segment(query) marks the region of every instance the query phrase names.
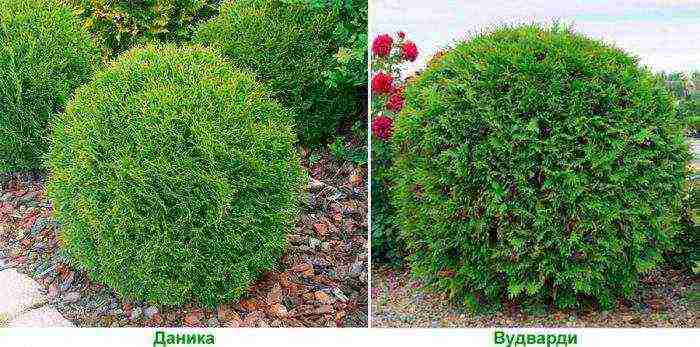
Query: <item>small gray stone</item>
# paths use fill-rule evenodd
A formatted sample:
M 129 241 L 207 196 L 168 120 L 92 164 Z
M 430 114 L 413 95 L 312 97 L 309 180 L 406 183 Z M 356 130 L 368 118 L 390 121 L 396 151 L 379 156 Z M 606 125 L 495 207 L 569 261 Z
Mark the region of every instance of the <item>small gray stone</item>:
M 53 265 L 45 267 L 38 275 L 37 277 L 43 277 L 50 273 L 53 274 L 55 271 L 58 265 L 54 264 Z
M 350 274 L 356 276 L 361 276 L 364 272 L 364 267 L 362 262 L 354 262 L 350 270 Z
M 35 236 L 48 225 L 48 221 L 47 219 L 43 217 L 38 217 L 31 229 L 30 230 L 30 235 Z
M 136 307 L 132 310 L 130 318 L 132 321 L 140 318 L 142 314 L 142 310 L 140 307 Z
M 37 197 L 39 192 L 37 191 L 33 191 L 24 195 L 20 200 L 22 202 L 28 202 L 33 200 Z
M 10 267 L 9 263 L 4 259 L 0 258 L 0 271 L 2 271 Z
M 78 301 L 80 299 L 80 295 L 78 292 L 72 291 L 67 293 L 62 297 L 63 302 L 68 303 L 70 303 Z
M 38 253 L 43 254 L 48 248 L 48 244 L 44 242 L 37 242 L 34 246 L 34 248 Z
M 59 287 L 61 291 L 67 291 L 73 285 L 74 279 L 74 273 L 71 272 L 65 280 L 62 283 L 61 282 Z
M 143 311 L 148 320 L 149 319 L 153 318 L 154 315 L 158 313 L 158 309 L 156 307 L 152 306 L 148 307 Z
M 330 242 L 323 242 L 321 245 L 321 249 L 322 251 L 327 253 L 331 251 Z
M 333 294 L 341 301 L 346 302 L 348 301 L 348 299 L 339 288 L 334 288 L 333 290 Z
M 321 241 L 315 238 L 311 237 L 310 239 L 309 237 L 309 245 L 312 249 L 316 249 L 320 244 L 321 246 Z
M 341 200 L 345 198 L 346 196 L 345 194 L 339 191 L 334 194 L 334 195 L 330 197 L 330 200 L 335 201 Z

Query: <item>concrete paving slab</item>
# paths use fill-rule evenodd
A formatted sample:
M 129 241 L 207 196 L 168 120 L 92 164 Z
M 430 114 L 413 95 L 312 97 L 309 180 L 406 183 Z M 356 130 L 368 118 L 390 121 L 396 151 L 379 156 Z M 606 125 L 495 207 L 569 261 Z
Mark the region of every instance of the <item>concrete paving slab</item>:
M 22 314 L 15 318 L 9 322 L 9 327 L 73 327 L 74 325 L 63 317 L 61 315 L 56 309 L 47 305 Z
M 47 301 L 46 296 L 41 293 L 39 284 L 27 276 L 18 272 L 14 269 L 7 269 L 0 272 L 0 314 L 6 316 L 13 317 L 18 314 L 34 305 L 41 305 Z

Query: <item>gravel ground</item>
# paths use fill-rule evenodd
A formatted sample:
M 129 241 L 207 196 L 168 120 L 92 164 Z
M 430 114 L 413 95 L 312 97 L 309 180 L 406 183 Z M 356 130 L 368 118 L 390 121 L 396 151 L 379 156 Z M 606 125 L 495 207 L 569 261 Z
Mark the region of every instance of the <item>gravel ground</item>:
M 432 292 L 419 280 L 412 277 L 408 269 L 394 269 L 378 266 L 372 269 L 372 315 L 371 319 L 373 327 L 399 327 L 403 328 L 418 327 L 465 327 L 476 328 L 507 327 L 589 327 L 612 328 L 622 327 L 629 328 L 649 327 L 672 328 L 700 328 L 700 277 L 692 275 L 689 271 L 670 268 L 657 270 L 645 277 L 633 298 L 618 302 L 617 308 L 612 311 L 599 311 L 592 307 L 575 311 L 563 311 L 552 308 L 542 308 L 541 312 L 525 312 L 515 303 L 506 304 L 503 311 L 492 314 L 475 315 L 458 306 L 452 305 L 444 295 Z M 691 165 L 697 181 L 700 171 L 700 142 L 696 135 L 688 139 L 694 158 Z
M 66 318 L 77 326 L 90 327 L 164 326 L 217 327 L 367 327 L 367 252 L 367 200 L 366 167 L 336 160 L 325 150 L 310 151 L 302 148 L 303 163 L 310 173 L 309 198 L 293 234 L 288 235 L 288 247 L 278 269 L 263 276 L 242 300 L 221 305 L 215 310 L 203 308 L 193 301 L 181 307 L 163 307 L 120 297 L 110 289 L 91 281 L 84 272 L 68 264 L 66 255 L 60 251 L 60 225 L 52 219 L 51 204 L 44 198 L 43 191 L 45 176 L 38 174 L 16 174 L 4 177 L 0 197 L 0 269 L 15 268 L 36 280 L 50 299 L 50 303 Z
M 579 310 L 562 311 L 551 308 L 543 308 L 541 312 L 524 312 L 516 303 L 507 303 L 503 311 L 492 314 L 474 315 L 462 308 L 450 304 L 448 299 L 443 295 L 431 292 L 418 280 L 412 278 L 408 270 L 397 270 L 385 268 L 375 268 L 372 273 L 372 326 L 390 328 L 451 328 L 534 327 L 578 327 L 621 328 L 660 327 L 667 328 L 700 328 L 700 283 L 697 277 L 685 272 L 669 268 L 656 271 L 648 275 L 633 298 L 619 302 L 615 310 L 600 312 L 591 307 Z

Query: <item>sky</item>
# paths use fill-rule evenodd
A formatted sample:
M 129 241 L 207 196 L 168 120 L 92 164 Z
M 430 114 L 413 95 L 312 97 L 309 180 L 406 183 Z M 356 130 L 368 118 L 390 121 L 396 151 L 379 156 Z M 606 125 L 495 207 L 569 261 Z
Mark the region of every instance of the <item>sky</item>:
M 640 58 L 642 63 L 655 71 L 687 71 L 700 70 L 700 0 L 370 0 L 372 8 L 371 38 L 382 33 L 404 31 L 409 39 L 413 40 L 423 53 L 416 63 L 408 66 L 409 71 L 422 67 L 430 56 L 440 48 L 448 46 L 456 40 L 467 38 L 472 33 L 502 23 L 551 23 L 555 21 L 572 25 L 574 30 L 592 37 L 605 40 Z

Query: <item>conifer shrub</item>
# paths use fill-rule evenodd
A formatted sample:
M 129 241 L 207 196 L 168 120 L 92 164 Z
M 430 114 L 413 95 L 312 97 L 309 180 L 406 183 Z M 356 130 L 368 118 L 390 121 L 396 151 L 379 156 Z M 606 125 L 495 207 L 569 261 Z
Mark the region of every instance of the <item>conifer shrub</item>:
M 275 266 L 284 251 L 286 233 L 294 227 L 304 174 L 295 147 L 296 137 L 290 111 L 273 100 L 271 94 L 255 80 L 251 73 L 239 71 L 215 53 L 200 47 L 184 48 L 147 46 L 126 53 L 79 90 L 66 111 L 53 125 L 53 143 L 49 157 L 52 173 L 47 189 L 58 220 L 62 225 L 61 234 L 65 249 L 77 265 L 88 270 L 94 280 L 109 285 L 124 296 L 165 304 L 180 304 L 193 297 L 208 305 L 239 298 L 258 277 Z
M 289 4 L 301 3 L 319 10 L 332 11 L 337 18 L 336 25 L 333 36 L 334 45 L 338 47 L 335 57 L 337 61 L 336 67 L 323 73 L 327 84 L 333 87 L 344 86 L 355 86 L 360 94 L 366 97 L 367 87 L 367 62 L 368 36 L 367 32 L 368 22 L 368 0 L 281 0 Z
M 191 40 L 198 23 L 216 15 L 221 0 L 73 0 L 67 0 L 71 5 L 75 7 L 86 28 L 90 31 L 107 51 L 107 55 L 114 56 L 136 45 L 154 41 L 167 42 L 185 42 Z
M 88 80 L 100 60 L 100 55 L 87 34 L 69 8 L 54 0 L 45 1 L 33 0 L 0 0 L 0 172 L 34 170 L 42 168 L 42 157 L 48 149 L 48 123 L 50 118 L 62 109 L 76 87 Z
M 332 134 L 344 119 L 356 113 L 361 105 L 361 97 L 352 83 L 328 83 L 327 72 L 338 68 L 336 32 L 338 25 L 342 19 L 339 12 L 328 6 L 310 6 L 300 1 L 262 0 L 239 0 L 223 3 L 218 17 L 202 25 L 195 40 L 200 43 L 214 47 L 236 64 L 249 69 L 270 86 L 276 97 L 295 111 L 299 137 L 305 144 L 315 144 Z
M 681 214 L 689 153 L 683 134 L 684 121 L 676 116 L 673 99 L 660 79 L 638 65 L 637 59 L 613 47 L 561 29 L 527 26 L 498 28 L 456 45 L 439 58 L 407 86 L 405 106 L 395 122 L 392 199 L 410 252 L 410 262 L 415 273 L 430 279 L 435 288 L 446 291 L 452 299 L 472 307 L 495 306 L 507 299 L 570 308 L 591 301 L 609 309 L 619 297 L 630 296 L 641 276 L 657 266 L 683 226 Z

